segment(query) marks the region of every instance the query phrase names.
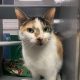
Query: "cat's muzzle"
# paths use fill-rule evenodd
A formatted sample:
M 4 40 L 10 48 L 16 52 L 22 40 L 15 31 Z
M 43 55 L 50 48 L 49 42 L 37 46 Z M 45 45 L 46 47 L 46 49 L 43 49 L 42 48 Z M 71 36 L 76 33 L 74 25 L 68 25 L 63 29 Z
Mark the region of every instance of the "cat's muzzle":
M 37 45 L 41 45 L 39 46 L 43 45 L 43 39 L 41 38 L 37 38 Z

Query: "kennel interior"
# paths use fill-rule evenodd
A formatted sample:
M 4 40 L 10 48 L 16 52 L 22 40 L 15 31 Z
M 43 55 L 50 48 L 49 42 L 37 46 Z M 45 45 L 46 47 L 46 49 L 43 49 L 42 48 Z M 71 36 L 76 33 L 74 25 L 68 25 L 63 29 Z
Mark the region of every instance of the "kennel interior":
M 72 6 L 70 5 L 64 6 L 65 4 L 62 6 L 63 5 L 59 6 L 58 5 L 56 6 L 40 6 L 36 7 L 36 6 L 31 7 L 27 6 L 16 6 L 19 7 L 26 13 L 30 16 L 42 16 L 43 13 L 50 7 L 56 7 L 57 10 L 56 13 L 55 17 L 53 23 L 54 21 L 53 29 L 54 31 L 59 33 L 63 38 L 63 43 L 64 53 L 64 57 L 63 66 L 61 72 L 62 80 L 79 80 L 79 37 L 78 32 L 79 26 L 79 22 L 77 18 L 78 13 L 77 9 L 79 8 L 77 6 L 73 4 Z M 15 6 L 0 6 L 0 41 L 3 41 L 3 33 L 4 31 L 3 26 L 2 19 L 16 19 L 15 13 L 14 10 Z M 19 77 L 9 76 L 5 76 L 2 71 L 2 64 L 1 66 L 2 62 L 3 53 L 2 50 L 3 52 L 2 48 L 4 47 L 0 46 L 0 73 L 1 77 L 0 75 L 0 80 L 10 80 L 8 79 L 16 80 L 20 80 L 24 78 L 25 77 Z M 16 34 L 18 35 L 18 30 L 16 30 Z

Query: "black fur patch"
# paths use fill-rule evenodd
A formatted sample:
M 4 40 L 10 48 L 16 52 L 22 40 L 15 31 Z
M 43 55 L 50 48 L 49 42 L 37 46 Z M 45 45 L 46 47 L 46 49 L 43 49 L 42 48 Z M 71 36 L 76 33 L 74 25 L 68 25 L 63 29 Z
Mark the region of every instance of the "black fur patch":
M 31 21 L 36 20 L 34 19 L 39 18 L 37 19 L 41 21 L 39 22 L 42 22 L 45 26 L 44 25 L 43 30 L 45 27 L 49 27 L 49 31 L 51 34 L 52 30 L 52 27 L 50 23 L 48 21 L 41 17 L 31 17 L 30 19 L 23 21 L 23 23 L 21 23 L 21 27 L 22 25 L 23 27 L 28 23 Z
M 39 17 L 38 18 L 42 23 L 43 21 L 43 24 L 47 25 L 51 25 L 50 24 L 45 18 Z
M 46 25 L 50 25 L 48 21 L 41 17 L 32 17 L 30 19 L 23 21 L 22 21 L 21 25 L 24 26 L 29 22 L 35 20 L 37 18 L 44 24 Z

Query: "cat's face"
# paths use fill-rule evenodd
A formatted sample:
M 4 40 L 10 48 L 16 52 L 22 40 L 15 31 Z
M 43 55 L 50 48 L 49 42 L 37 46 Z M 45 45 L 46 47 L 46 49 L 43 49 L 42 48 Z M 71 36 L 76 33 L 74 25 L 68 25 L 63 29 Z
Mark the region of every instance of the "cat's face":
M 20 39 L 32 44 L 42 45 L 48 43 L 49 39 L 50 41 L 52 31 L 50 23 L 49 25 L 47 21 L 43 22 L 44 18 L 42 21 L 42 18 L 34 18 L 30 20 L 28 21 L 30 22 L 24 22 L 20 28 L 20 35 L 19 33 Z
M 48 43 L 51 38 L 52 31 L 52 27 L 51 22 L 53 17 L 53 13 L 54 12 L 50 13 L 47 12 L 47 16 L 44 17 L 46 18 L 37 17 L 29 18 L 26 16 L 25 15 L 20 9 L 16 9 L 15 11 L 18 19 L 23 21 L 21 24 L 19 32 L 20 41 L 21 40 L 25 42 L 25 44 L 38 45 L 44 45 Z M 49 13 L 52 17 L 50 19 L 50 16 L 48 15 Z M 54 9 L 53 9 L 50 10 L 56 12 L 55 11 Z

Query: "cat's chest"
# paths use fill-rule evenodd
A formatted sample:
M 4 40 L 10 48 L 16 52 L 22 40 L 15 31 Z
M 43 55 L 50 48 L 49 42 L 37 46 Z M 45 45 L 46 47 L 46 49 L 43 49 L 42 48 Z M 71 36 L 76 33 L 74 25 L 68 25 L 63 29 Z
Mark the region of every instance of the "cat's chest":
M 45 68 L 44 66 L 50 67 L 51 65 L 52 67 L 52 63 L 53 65 L 54 63 L 53 68 L 58 60 L 57 49 L 56 44 L 50 43 L 49 45 L 40 51 L 37 51 L 37 49 L 33 51 L 29 51 L 28 49 L 24 50 L 23 48 L 23 57 L 25 62 L 27 66 L 34 68 L 39 69 L 39 70 Z M 31 54 L 31 52 L 32 52 L 32 53 Z

